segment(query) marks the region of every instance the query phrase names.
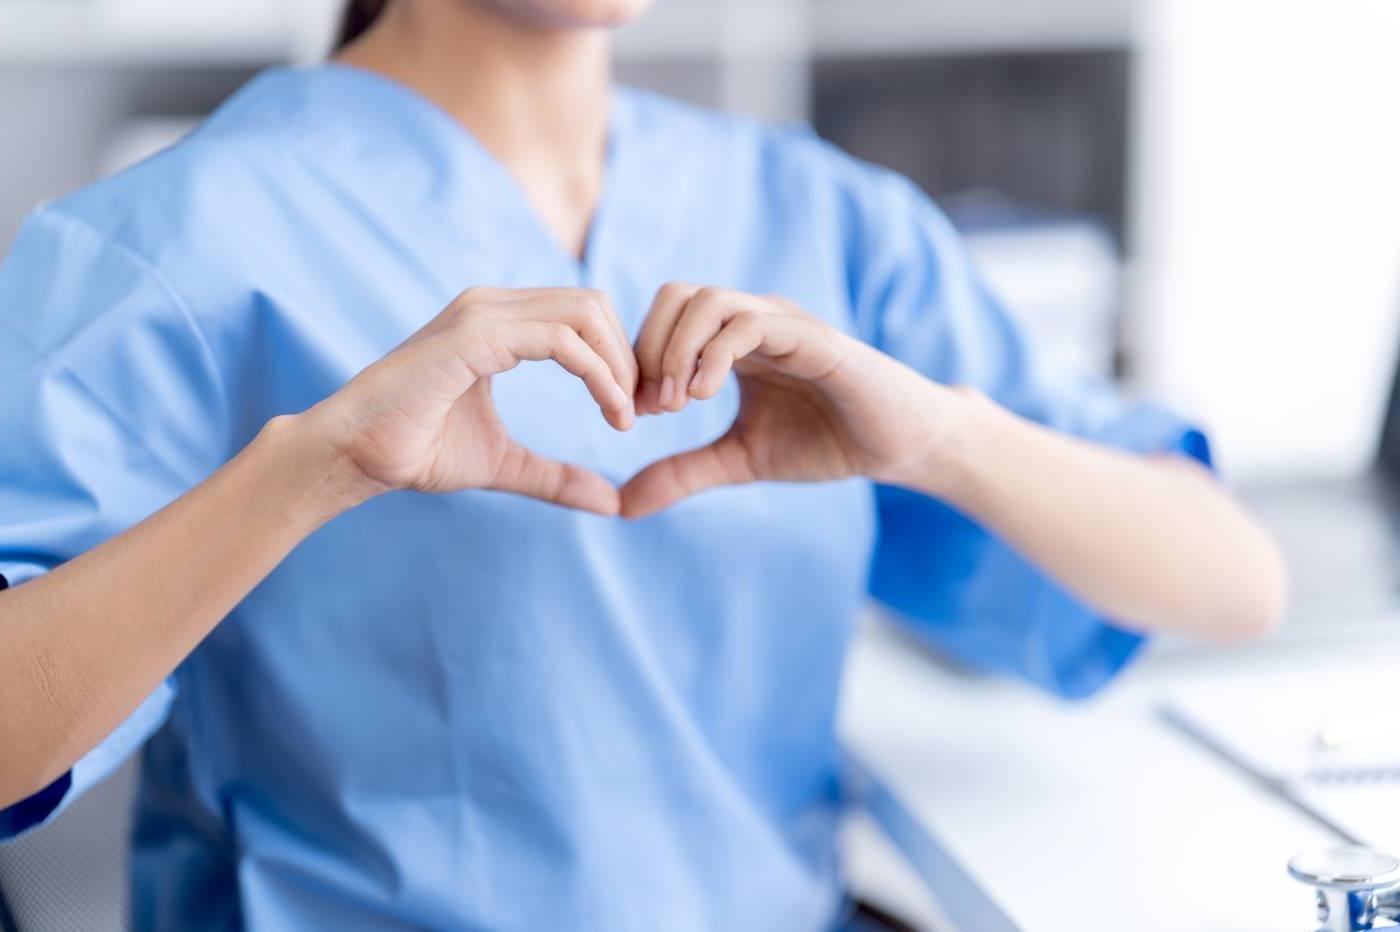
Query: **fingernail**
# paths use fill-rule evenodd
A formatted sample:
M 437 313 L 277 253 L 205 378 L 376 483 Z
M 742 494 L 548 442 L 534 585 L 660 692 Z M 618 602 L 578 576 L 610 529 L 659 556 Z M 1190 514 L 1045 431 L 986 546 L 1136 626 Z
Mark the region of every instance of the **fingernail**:
M 694 394 L 699 390 L 703 380 L 703 368 L 698 368 L 688 387 L 689 393 Z
M 660 390 L 659 403 L 663 408 L 669 406 L 675 397 L 676 390 L 675 381 L 672 376 L 667 375 L 662 381 Z
M 631 405 L 631 400 L 625 391 L 618 384 L 614 383 L 612 390 L 616 403 L 624 412 L 630 409 Z

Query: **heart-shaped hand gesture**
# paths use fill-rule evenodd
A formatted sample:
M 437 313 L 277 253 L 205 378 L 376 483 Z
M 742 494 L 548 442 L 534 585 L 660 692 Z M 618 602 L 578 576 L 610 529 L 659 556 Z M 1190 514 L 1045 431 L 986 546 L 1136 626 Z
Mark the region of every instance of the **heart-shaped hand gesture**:
M 712 444 L 663 459 L 643 469 L 621 489 L 622 514 L 636 518 L 663 509 L 685 497 L 713 486 L 767 480 L 809 483 L 864 475 L 881 481 L 916 483 L 936 468 L 936 452 L 950 425 L 938 416 L 940 395 L 950 391 L 783 299 L 675 283 L 661 288 L 635 345 L 640 374 L 636 408 L 641 415 L 680 411 L 690 399 L 707 400 L 719 391 L 731 371 L 737 374 L 741 392 L 740 411 L 731 429 Z
M 660 289 L 633 350 L 605 294 L 574 289 L 469 289 L 422 329 L 312 410 L 362 487 L 361 498 L 396 487 L 437 492 L 479 487 L 509 491 L 596 513 L 642 517 L 713 486 L 763 480 L 815 482 L 861 475 L 892 483 L 928 477 L 949 427 L 938 406 L 946 389 L 784 300 L 674 283 Z M 594 471 L 542 457 L 511 440 L 491 403 L 491 377 L 525 361 L 551 359 L 582 380 L 613 428 L 627 430 L 636 413 L 680 412 L 689 399 L 710 399 L 734 371 L 741 387 L 741 409 L 731 429 L 714 443 L 652 463 L 618 490 Z

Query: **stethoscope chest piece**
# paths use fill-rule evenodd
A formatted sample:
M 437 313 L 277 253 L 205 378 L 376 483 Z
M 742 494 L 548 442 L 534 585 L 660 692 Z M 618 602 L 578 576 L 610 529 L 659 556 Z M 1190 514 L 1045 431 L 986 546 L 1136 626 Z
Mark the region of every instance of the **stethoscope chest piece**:
M 1316 889 L 1318 932 L 1364 932 L 1380 926 L 1389 928 L 1400 916 L 1400 859 L 1362 846 L 1345 845 L 1304 850 L 1288 862 L 1290 876 Z

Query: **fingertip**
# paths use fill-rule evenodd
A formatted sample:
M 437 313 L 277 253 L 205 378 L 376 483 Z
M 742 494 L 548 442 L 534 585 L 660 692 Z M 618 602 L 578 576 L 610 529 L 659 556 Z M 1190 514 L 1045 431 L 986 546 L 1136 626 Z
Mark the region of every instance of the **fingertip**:
M 633 496 L 621 495 L 619 515 L 622 519 L 633 521 L 643 519 L 650 516 L 660 509 L 654 506 L 648 506 L 637 500 Z
M 647 517 L 659 510 L 655 502 L 649 502 L 646 490 L 648 484 L 647 471 L 645 470 L 627 482 L 618 490 L 620 513 L 621 518 L 629 520 L 637 520 Z
M 617 516 L 621 506 L 621 497 L 619 489 L 600 475 L 582 467 L 570 466 L 564 494 L 558 497 L 559 504 L 607 517 Z
M 661 402 L 663 409 L 671 413 L 677 413 L 683 410 L 691 398 L 688 393 L 689 380 L 667 376 L 665 382 L 670 383 L 671 389 L 668 401 Z
M 706 365 L 702 363 L 697 369 L 689 387 L 689 394 L 697 400 L 707 400 L 713 398 L 723 386 L 728 370 L 720 367 Z
M 600 403 L 600 409 L 605 419 L 611 426 L 620 431 L 628 430 L 633 425 L 635 417 L 635 408 L 633 397 L 618 385 L 614 384 L 608 393 L 608 397 L 605 404 Z
M 703 367 L 698 368 L 688 387 L 689 395 L 698 400 L 706 400 L 715 393 L 709 386 L 708 370 Z

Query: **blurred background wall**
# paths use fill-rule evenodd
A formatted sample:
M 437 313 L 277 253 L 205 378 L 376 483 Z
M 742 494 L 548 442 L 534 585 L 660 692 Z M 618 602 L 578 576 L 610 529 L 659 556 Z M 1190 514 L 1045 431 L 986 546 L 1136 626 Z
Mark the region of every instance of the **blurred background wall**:
M 962 226 L 995 291 L 1064 365 L 1106 372 L 1186 410 L 1216 430 L 1220 458 L 1237 479 L 1358 470 L 1369 458 L 1400 326 L 1400 5 L 1391 0 L 1280 3 L 1258 0 L 661 0 L 654 11 L 619 37 L 622 79 L 701 103 L 777 120 L 802 120 L 858 155 L 893 166 L 926 187 Z M 335 0 L 0 0 L 0 252 L 33 204 L 71 189 L 170 140 L 262 67 L 323 57 L 339 5 Z

